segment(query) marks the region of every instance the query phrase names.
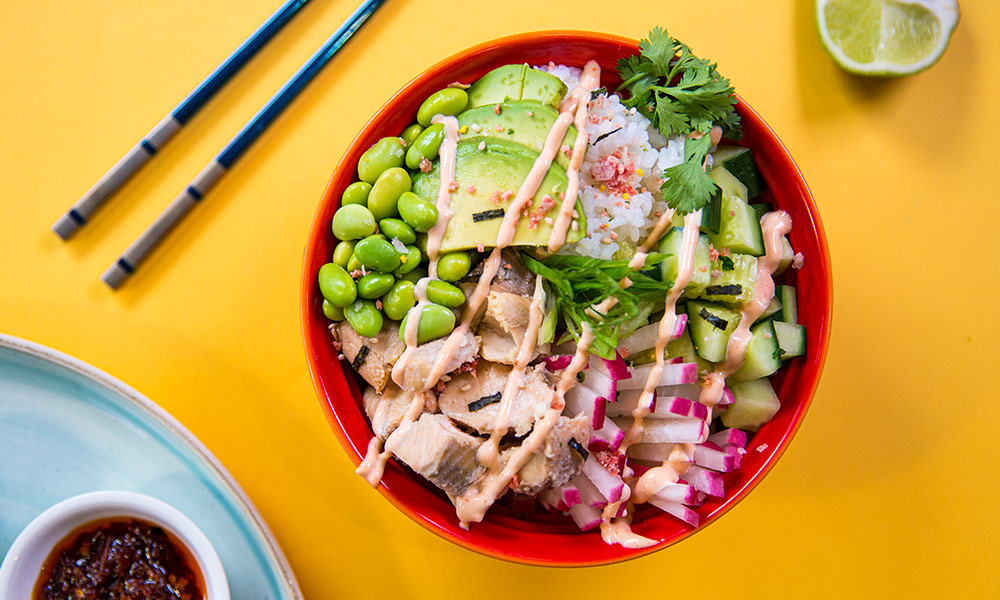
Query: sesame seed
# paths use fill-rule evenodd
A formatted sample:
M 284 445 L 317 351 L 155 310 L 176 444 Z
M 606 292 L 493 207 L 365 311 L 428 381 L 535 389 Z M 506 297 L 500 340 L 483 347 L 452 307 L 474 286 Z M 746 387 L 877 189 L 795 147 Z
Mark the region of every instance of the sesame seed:
M 485 141 L 481 141 L 478 145 L 477 147 L 479 151 L 483 151 L 486 149 L 486 145 Z

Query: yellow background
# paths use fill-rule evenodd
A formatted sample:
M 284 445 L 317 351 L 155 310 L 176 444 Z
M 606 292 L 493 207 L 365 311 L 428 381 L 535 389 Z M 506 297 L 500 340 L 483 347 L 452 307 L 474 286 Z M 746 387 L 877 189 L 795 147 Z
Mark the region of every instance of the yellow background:
M 243 486 L 275 532 L 308 598 L 390 597 L 405 598 L 615 597 L 996 597 L 1000 589 L 998 406 L 994 373 L 1000 360 L 995 300 L 1000 284 L 996 263 L 1000 48 L 1000 3 L 968 0 L 950 48 L 938 65 L 916 77 L 894 81 L 861 80 L 837 70 L 817 41 L 809 1 L 598 2 L 390 0 L 122 290 L 113 294 L 97 278 L 106 267 L 354 7 L 354 1 L 315 0 L 69 244 L 49 232 L 50 224 L 146 131 L 276 7 L 278 0 L 4 1 L 0 15 L 0 330 L 74 354 L 132 385 L 175 415 L 214 452 Z M 553 570 L 513 565 L 473 554 L 436 537 L 398 512 L 358 477 L 328 427 L 307 376 L 297 316 L 299 273 L 306 231 L 327 178 L 350 139 L 388 96 L 427 65 L 481 40 L 531 29 L 586 28 L 637 37 L 660 24 L 713 60 L 785 141 L 812 187 L 829 236 L 835 278 L 834 327 L 829 359 L 812 409 L 788 452 L 759 488 L 721 521 L 677 546 L 628 564 L 583 570 Z

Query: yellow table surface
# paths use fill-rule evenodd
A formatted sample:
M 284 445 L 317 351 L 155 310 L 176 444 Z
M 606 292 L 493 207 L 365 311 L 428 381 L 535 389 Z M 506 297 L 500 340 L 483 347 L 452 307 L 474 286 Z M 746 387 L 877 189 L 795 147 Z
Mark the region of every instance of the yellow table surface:
M 653 597 L 997 597 L 1000 527 L 997 434 L 1000 406 L 991 371 L 1000 363 L 994 301 L 1000 282 L 993 258 L 1000 215 L 996 194 L 1000 37 L 1000 3 L 968 0 L 950 49 L 937 66 L 911 79 L 876 81 L 845 75 L 829 60 L 818 41 L 808 0 L 626 3 L 511 0 L 500 2 L 390 0 L 123 289 L 113 294 L 98 276 L 248 118 L 354 8 L 354 2 L 316 0 L 68 244 L 48 230 L 62 212 L 276 7 L 277 0 L 136 2 L 39 0 L 0 7 L 0 183 L 0 330 L 72 353 L 132 385 L 178 418 L 229 468 L 267 520 L 309 598 L 387 597 L 412 598 L 610 597 L 625 593 Z M 462 550 L 406 518 L 359 478 L 326 423 L 307 374 L 298 319 L 299 272 L 306 234 L 322 189 L 347 143 L 388 96 L 426 66 L 479 41 L 527 30 L 566 28 L 601 30 L 639 38 L 659 24 L 719 63 L 741 93 L 778 132 L 811 184 L 829 236 L 835 279 L 834 325 L 829 357 L 813 406 L 789 451 L 758 489 L 719 522 L 678 545 L 622 566 L 558 571 L 510 564 Z

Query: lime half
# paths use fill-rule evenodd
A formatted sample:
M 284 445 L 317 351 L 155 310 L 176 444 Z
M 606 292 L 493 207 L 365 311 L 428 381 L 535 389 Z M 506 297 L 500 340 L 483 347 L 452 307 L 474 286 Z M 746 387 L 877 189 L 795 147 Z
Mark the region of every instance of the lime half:
M 959 8 L 957 0 L 816 0 L 816 18 L 821 39 L 828 52 L 841 67 L 853 73 L 878 76 L 903 76 L 919 72 L 933 65 L 946 50 L 951 35 L 959 20 Z

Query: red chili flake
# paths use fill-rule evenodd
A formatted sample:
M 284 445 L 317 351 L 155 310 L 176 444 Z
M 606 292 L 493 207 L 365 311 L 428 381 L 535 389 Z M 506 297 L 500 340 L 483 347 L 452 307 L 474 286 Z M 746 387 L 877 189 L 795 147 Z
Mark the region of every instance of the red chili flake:
M 715 249 L 714 245 L 710 243 L 709 246 L 710 260 L 714 261 L 718 259 L 719 257 L 719 252 Z
M 708 268 L 707 266 L 703 265 L 699 267 L 699 270 L 702 272 L 706 272 Z
M 424 173 L 429 173 L 433 168 L 432 162 L 425 158 L 420 161 L 419 165 L 419 169 Z
M 502 200 L 507 201 L 508 201 L 514 196 L 514 192 L 511 190 L 505 190 L 501 196 Z
M 658 217 L 662 216 L 662 212 L 658 211 L 656 211 L 655 213 L 654 211 L 654 216 L 657 217 Z
M 338 341 L 334 340 L 332 343 L 332 346 L 335 351 L 340 352 L 342 349 L 342 344 Z
M 618 239 L 618 235 L 616 232 L 612 231 L 609 234 L 612 240 L 616 240 Z
M 477 246 L 477 251 L 481 253 L 484 252 L 485 247 L 484 244 L 485 243 L 480 242 Z
M 477 189 L 474 185 L 470 185 L 467 189 L 468 193 L 471 194 L 475 194 L 477 190 Z
M 493 111 L 494 111 L 495 114 L 500 115 L 501 113 L 501 107 L 500 103 L 497 103 L 494 107 Z
M 713 269 L 710 274 L 711 278 L 715 279 L 720 277 L 722 273 L 721 272 L 721 271 L 717 269 Z
M 734 210 L 730 210 L 729 214 L 732 218 L 733 217 L 736 215 L 736 211 Z
M 383 306 L 383 304 L 381 300 L 379 299 L 377 299 L 375 303 L 375 305 L 378 310 L 382 310 Z
M 558 195 L 559 200 L 565 200 L 565 193 L 563 192 L 559 192 Z
M 720 256 L 729 256 L 731 253 L 731 249 L 727 247 L 722 247 L 718 252 Z
M 495 205 L 499 205 L 501 201 L 501 197 L 502 195 L 500 191 L 498 190 L 493 193 L 490 197 L 490 202 Z
M 448 185 L 448 190 L 449 192 L 453 192 L 457 190 L 459 186 L 458 186 L 457 182 L 453 181 Z

